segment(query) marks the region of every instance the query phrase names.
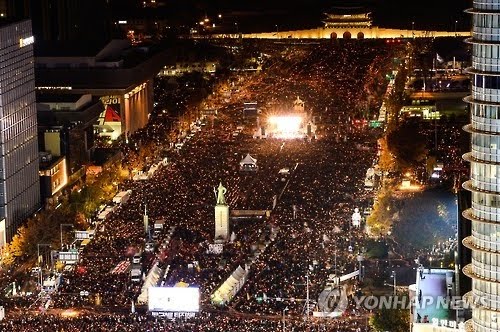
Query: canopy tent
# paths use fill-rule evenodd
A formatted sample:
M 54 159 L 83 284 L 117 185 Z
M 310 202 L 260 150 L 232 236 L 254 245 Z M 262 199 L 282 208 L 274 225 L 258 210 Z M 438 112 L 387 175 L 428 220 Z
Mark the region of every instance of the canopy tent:
M 138 298 L 137 301 L 138 304 L 144 304 L 148 303 L 148 291 L 150 287 L 158 286 L 157 285 L 159 280 L 162 273 L 162 271 L 157 262 L 154 265 L 151 269 L 148 274 L 141 290 L 141 293 Z
M 246 281 L 249 271 L 239 266 L 226 280 L 211 296 L 211 300 L 213 304 L 219 305 L 223 305 L 228 303 L 239 291 L 243 286 Z
M 254 158 L 249 154 L 247 154 L 240 162 L 240 169 L 246 171 L 256 171 L 258 168 L 257 164 L 257 160 Z

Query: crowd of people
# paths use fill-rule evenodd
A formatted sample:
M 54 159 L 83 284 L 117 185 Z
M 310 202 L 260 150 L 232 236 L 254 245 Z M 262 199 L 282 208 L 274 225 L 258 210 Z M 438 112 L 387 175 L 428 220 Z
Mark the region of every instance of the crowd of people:
M 307 286 L 312 304 L 317 299 L 331 275 L 340 276 L 358 269 L 358 255 L 364 251 L 364 232 L 351 225 L 351 213 L 367 204 L 371 195 L 363 189 L 364 174 L 376 157 L 376 149 L 358 150 L 361 145 L 375 146 L 376 133 L 367 128 L 353 128 L 350 121 L 364 112 L 376 112 L 382 101 L 377 92 L 384 86 L 384 70 L 388 68 L 393 50 L 383 42 L 321 43 L 299 47 L 277 47 L 263 72 L 246 77 L 237 92 L 233 92 L 229 103 L 220 102 L 219 114 L 214 121 L 205 120 L 191 138 L 177 137 L 185 142 L 182 148 L 174 148 L 167 139 L 173 122 L 169 117 L 152 116 L 147 128 L 130 137 L 131 141 L 144 143 L 152 140 L 157 144 L 156 151 L 166 151 L 168 164 L 160 167 L 149 181 L 126 181 L 119 186 L 121 190 L 132 190 L 131 198 L 97 226 L 94 239 L 85 247 L 74 271 L 64 274 L 61 286 L 52 297 L 51 306 L 56 309 L 88 307 L 127 310 L 141 292 L 141 283 L 132 282 L 128 273 L 110 273 L 121 262 L 128 260 L 150 240 L 144 225 L 144 214 L 148 216 L 149 224 L 160 218 L 166 220 L 164 230 L 176 226 L 166 245 L 141 261 L 144 277 L 155 261 L 169 267 L 168 274 L 161 276 L 165 286 L 174 286 L 180 282 L 200 288 L 202 308 L 212 308 L 210 296 L 237 266 L 249 267 L 250 271 L 247 282 L 230 304 L 231 312 L 250 316 L 240 317 L 223 312 L 218 314 L 200 313 L 196 318 L 178 323 L 142 315 L 107 315 L 88 314 L 62 320 L 59 316 L 40 315 L 9 319 L 0 324 L 0 329 L 28 332 L 33 330 L 80 331 L 84 328 L 97 331 L 276 331 L 283 324 L 278 318 L 286 307 L 291 318 L 287 326 L 298 331 L 331 331 L 367 331 L 366 317 L 352 311 L 337 320 L 304 322 L 302 318 Z M 257 120 L 245 118 L 241 112 L 241 104 L 248 99 L 257 100 L 262 107 L 277 100 L 286 108 L 298 96 L 306 102 L 306 108 L 314 114 L 319 128 L 315 139 L 275 140 L 258 140 L 251 137 Z M 269 217 L 231 220 L 231 241 L 226 243 L 221 255 L 208 253 L 208 247 L 214 240 L 214 189 L 220 182 L 228 189 L 226 199 L 231 210 L 269 210 Z M 257 159 L 258 172 L 241 172 L 239 162 L 248 152 Z M 278 237 L 252 262 L 251 255 L 269 239 L 273 228 L 278 230 Z M 244 125 L 241 135 L 231 135 L 235 128 Z M 164 243 L 167 236 L 165 230 L 156 243 Z M 278 172 L 287 167 L 291 172 L 285 176 Z M 157 156 L 151 155 L 149 161 L 154 163 Z M 81 296 L 83 290 L 90 295 Z
M 280 330 L 283 326 L 283 321 L 260 318 L 230 317 L 226 314 L 208 313 L 203 313 L 194 318 L 177 320 L 129 314 L 85 314 L 80 317 L 64 318 L 54 315 L 44 315 L 21 317 L 0 323 L 0 328 L 13 332 L 51 331 L 58 332 L 79 332 L 85 330 L 100 332 L 210 332 L 230 331 L 247 332 L 253 331 L 268 332 Z M 368 332 L 363 321 L 359 319 L 353 319 L 341 322 L 333 320 L 329 321 L 315 321 L 307 322 L 300 320 L 285 318 L 285 326 L 288 331 L 333 332 Z

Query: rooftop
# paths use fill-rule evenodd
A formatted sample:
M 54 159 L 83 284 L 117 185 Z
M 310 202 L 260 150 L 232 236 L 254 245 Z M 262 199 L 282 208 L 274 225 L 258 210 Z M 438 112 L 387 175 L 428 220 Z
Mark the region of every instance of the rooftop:
M 39 168 L 41 171 L 46 170 L 48 170 L 52 168 L 66 158 L 63 156 L 54 156 L 47 152 L 40 152 L 39 155 L 40 156 L 39 161 Z
M 0 20 L 0 28 L 6 26 L 24 21 L 28 20 L 24 18 L 6 17 L 1 17 Z
M 63 42 L 57 41 L 36 41 L 34 51 L 35 57 L 94 57 L 105 47 L 107 43 L 103 42 L 92 41 L 86 40 L 80 41 L 67 41 Z
M 68 94 L 46 93 L 37 93 L 36 98 L 37 102 L 40 103 L 75 103 L 81 99 L 83 95 L 84 94 Z
M 443 305 L 439 305 L 444 297 L 448 302 L 454 294 L 452 290 L 454 286 L 454 270 L 438 269 L 430 269 L 421 267 L 417 272 L 416 297 L 416 304 L 414 320 L 421 323 L 425 319 L 431 322 L 433 318 L 450 320 L 455 318 L 455 311 Z

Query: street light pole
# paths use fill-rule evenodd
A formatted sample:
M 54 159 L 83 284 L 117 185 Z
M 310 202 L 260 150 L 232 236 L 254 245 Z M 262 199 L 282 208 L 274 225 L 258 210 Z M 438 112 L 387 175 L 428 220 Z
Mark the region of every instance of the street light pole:
M 62 232 L 63 226 L 69 226 L 73 227 L 73 224 L 63 223 L 61 224 L 60 225 L 60 246 L 62 251 L 63 243 L 63 234 Z
M 42 289 L 42 279 L 43 277 L 41 264 L 40 259 L 40 246 L 48 246 L 50 249 L 50 244 L 37 243 L 37 264 L 39 268 L 38 273 L 39 279 L 38 277 L 40 288 L 40 292 Z
M 310 320 L 309 319 L 309 277 L 307 273 L 306 276 L 306 309 L 306 321 Z
M 285 312 L 288 311 L 288 307 L 287 306 L 284 310 L 283 308 L 282 315 L 282 331 L 285 332 L 286 329 Z
M 335 248 L 334 257 L 334 269 L 335 277 L 337 277 L 337 252 Z
M 393 278 L 393 284 L 394 292 L 394 296 L 396 296 L 396 275 L 395 271 L 392 271 L 391 275 Z

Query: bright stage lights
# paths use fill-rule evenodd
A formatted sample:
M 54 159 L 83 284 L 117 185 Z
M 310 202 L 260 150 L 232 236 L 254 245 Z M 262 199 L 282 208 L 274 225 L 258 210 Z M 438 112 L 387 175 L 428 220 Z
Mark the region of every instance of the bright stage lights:
M 271 133 L 273 137 L 287 139 L 299 138 L 302 137 L 301 131 L 302 117 L 298 116 L 271 116 L 268 121 L 271 126 Z

